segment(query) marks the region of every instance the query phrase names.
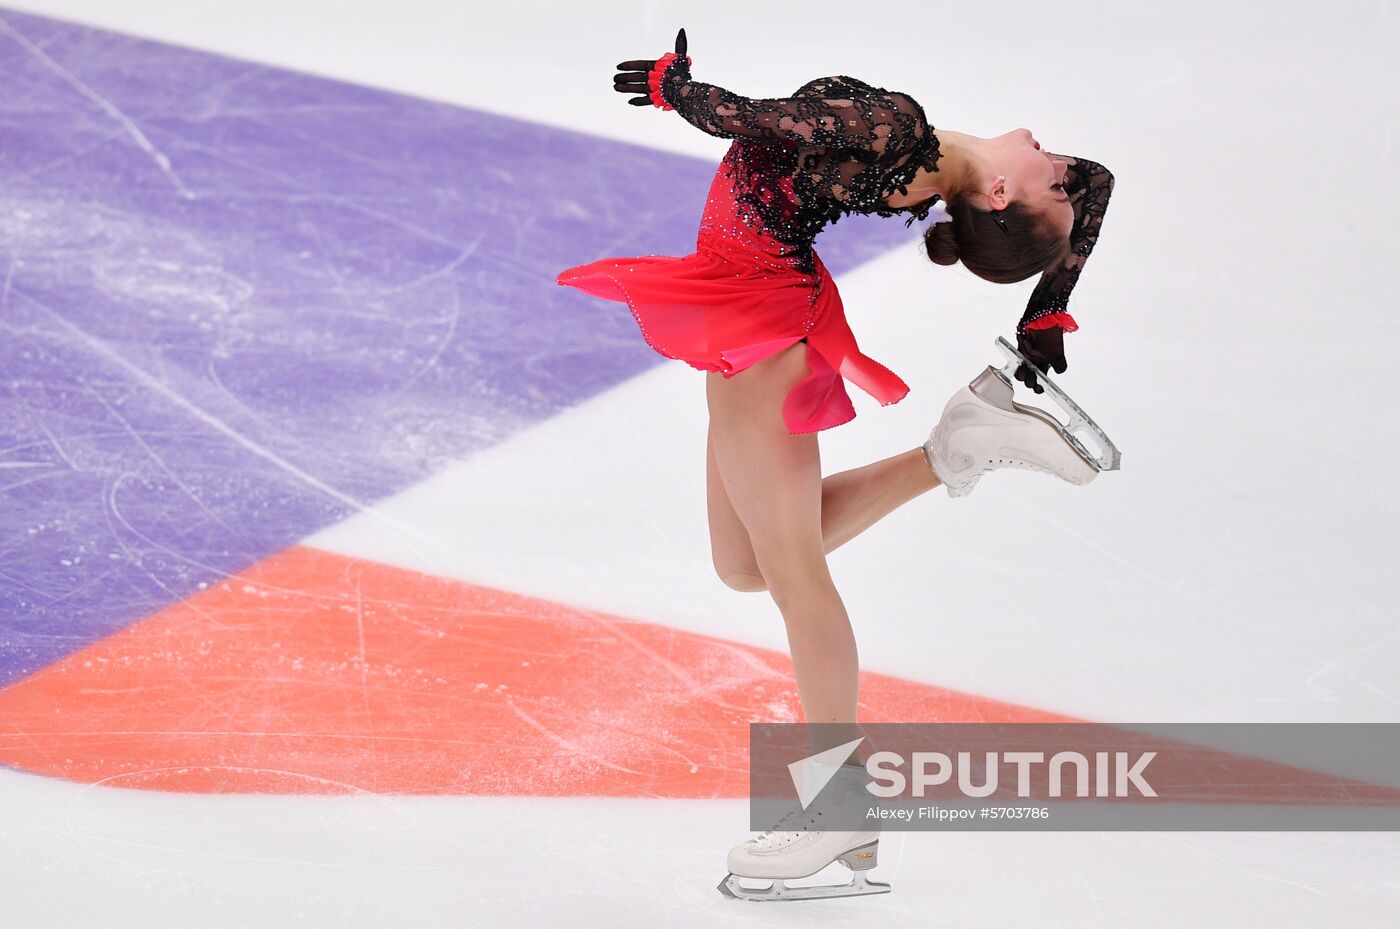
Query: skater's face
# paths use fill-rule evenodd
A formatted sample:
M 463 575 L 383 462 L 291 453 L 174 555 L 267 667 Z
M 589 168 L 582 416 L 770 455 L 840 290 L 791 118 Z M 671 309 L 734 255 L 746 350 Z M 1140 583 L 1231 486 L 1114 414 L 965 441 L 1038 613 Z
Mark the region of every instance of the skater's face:
M 1065 236 L 1069 235 L 1074 219 L 1073 207 L 1061 186 L 1068 163 L 1058 156 L 1041 150 L 1038 142 L 1029 130 L 1021 128 L 996 138 L 999 153 L 994 163 L 996 175 L 1005 177 L 1005 182 L 991 181 L 989 197 L 993 209 L 1001 209 L 1008 202 L 1023 202 L 1033 211 L 1041 215 Z

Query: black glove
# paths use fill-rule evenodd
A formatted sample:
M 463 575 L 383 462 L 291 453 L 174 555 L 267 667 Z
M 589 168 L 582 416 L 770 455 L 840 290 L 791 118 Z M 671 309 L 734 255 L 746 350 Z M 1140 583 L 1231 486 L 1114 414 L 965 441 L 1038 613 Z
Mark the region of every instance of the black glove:
M 1018 351 L 1044 374 L 1050 366 L 1057 374 L 1064 373 L 1067 369 L 1067 362 L 1064 355 L 1063 340 L 1064 330 L 1057 326 L 1044 329 L 1024 331 L 1018 335 Z M 1036 370 L 1022 363 L 1015 371 L 1015 378 L 1038 393 L 1043 393 L 1044 389 L 1036 380 Z
M 614 76 L 614 90 L 626 94 L 640 94 L 627 100 L 630 105 L 647 106 L 652 104 L 647 74 L 655 67 L 656 59 L 652 60 L 631 60 L 620 63 L 616 67 L 619 73 Z M 678 33 L 675 43 L 676 56 L 683 57 L 687 54 L 687 43 L 683 27 Z

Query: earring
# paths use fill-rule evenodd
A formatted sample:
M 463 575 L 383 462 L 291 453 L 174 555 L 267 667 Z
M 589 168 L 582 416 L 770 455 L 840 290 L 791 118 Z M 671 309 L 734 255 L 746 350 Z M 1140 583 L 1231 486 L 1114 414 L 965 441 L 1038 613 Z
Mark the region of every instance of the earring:
M 999 211 L 993 211 L 991 216 L 1005 234 L 1009 235 L 1009 230 L 1006 225 L 1004 218 L 1000 215 Z M 997 180 L 1000 182 L 1004 182 L 1005 178 L 1004 176 L 999 176 Z

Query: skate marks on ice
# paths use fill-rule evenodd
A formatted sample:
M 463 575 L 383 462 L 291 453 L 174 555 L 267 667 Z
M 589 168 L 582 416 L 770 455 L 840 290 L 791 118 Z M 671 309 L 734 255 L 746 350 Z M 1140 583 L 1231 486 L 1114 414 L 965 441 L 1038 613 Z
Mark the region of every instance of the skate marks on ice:
M 613 186 L 658 172 L 701 184 L 701 166 L 692 159 L 635 156 L 625 147 L 493 116 L 7 11 L 0 52 L 13 83 L 0 112 L 8 159 L 0 232 L 10 244 L 0 302 L 0 412 L 5 423 L 0 541 L 10 551 L 0 589 L 7 624 L 0 640 L 0 682 L 16 680 L 82 645 L 231 575 L 302 537 L 655 363 L 644 348 L 618 351 L 623 321 L 593 319 L 523 298 L 572 255 L 550 224 L 608 233 L 587 208 Z M 581 219 L 551 212 L 554 201 L 523 202 L 495 165 L 508 162 L 558 180 L 584 201 Z M 569 350 L 544 356 L 527 323 L 543 316 Z M 658 224 L 672 219 L 661 194 L 633 193 Z M 508 229 L 516 222 L 536 229 L 529 250 Z M 195 198 L 181 197 L 160 168 L 167 163 Z M 586 165 L 590 183 L 570 178 L 570 165 Z M 592 144 L 618 157 L 578 158 Z M 509 196 L 518 207 L 507 215 L 495 207 Z
M 0 765 L 82 783 L 198 793 L 395 793 L 527 796 L 746 797 L 748 722 L 798 718 L 790 661 L 785 654 L 503 590 L 451 580 L 307 548 L 293 548 L 65 658 L 0 691 Z M 869 720 L 927 719 L 1050 722 L 1068 717 L 869 672 L 862 677 L 863 712 Z
M 873 879 L 890 882 L 896 892 L 854 900 L 813 901 L 776 908 L 725 900 L 715 889 L 716 854 L 742 833 L 746 805 L 740 800 L 532 799 L 347 795 L 283 797 L 252 795 L 190 797 L 112 787 L 91 787 L 0 770 L 0 863 L 8 916 L 17 925 L 114 926 L 113 905 L 120 904 L 122 926 L 286 926 L 327 919 L 346 929 L 375 929 L 407 922 L 428 929 L 464 926 L 593 926 L 640 925 L 690 927 L 773 925 L 824 926 L 856 920 L 895 928 L 1027 926 L 1063 929 L 1112 924 L 1155 929 L 1225 925 L 1224 914 L 1247 913 L 1281 929 L 1342 925 L 1379 929 L 1400 902 L 1400 841 L 1388 834 L 945 833 L 887 835 Z M 811 880 L 839 879 L 845 868 L 835 865 Z
M 681 249 L 693 243 L 693 203 L 675 191 L 704 191 L 714 164 L 523 121 L 8 11 L 0 15 L 0 58 L 12 83 L 0 110 L 7 159 L 0 232 L 9 244 L 0 303 L 0 420 L 8 424 L 0 456 L 0 544 L 12 553 L 0 582 L 0 606 L 9 618 L 0 639 L 0 684 L 11 681 L 239 570 L 535 423 L 664 362 L 637 337 L 629 314 L 606 311 L 550 285 L 555 271 L 579 259 L 579 242 Z M 892 234 L 868 226 L 833 244 L 832 267 L 848 266 Z

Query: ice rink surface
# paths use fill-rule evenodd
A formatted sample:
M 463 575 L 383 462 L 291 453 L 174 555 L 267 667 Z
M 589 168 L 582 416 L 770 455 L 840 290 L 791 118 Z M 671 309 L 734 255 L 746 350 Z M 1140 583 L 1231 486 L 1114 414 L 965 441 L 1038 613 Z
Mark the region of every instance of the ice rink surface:
M 703 376 L 646 348 L 627 310 L 554 286 L 558 270 L 608 256 L 687 253 L 724 142 L 670 114 L 627 106 L 609 85 L 616 61 L 662 54 L 684 25 L 697 77 L 751 96 L 782 96 L 816 75 L 843 73 L 915 95 L 937 126 L 988 137 L 1025 125 L 1048 149 L 1105 163 L 1117 181 L 1104 232 L 1074 296 L 1069 372 L 1058 379 L 1124 450 L 1123 469 L 1080 489 L 1017 471 L 987 477 L 969 500 L 919 497 L 829 558 L 861 644 L 863 714 L 872 721 L 1393 722 L 1400 718 L 1396 621 L 1400 432 L 1388 359 L 1400 342 L 1388 271 L 1397 242 L 1396 10 L 1392 4 L 928 4 L 863 14 L 849 4 L 241 3 L 57 0 L 0 9 L 0 242 L 0 925 L 21 927 L 544 926 L 1238 927 L 1394 927 L 1400 908 L 1400 839 L 1384 833 L 911 833 L 886 836 L 876 877 L 894 885 L 890 896 L 758 907 L 715 893 L 727 849 L 746 835 L 746 723 L 797 718 L 781 618 L 766 595 L 734 593 L 712 575 L 705 526 Z M 902 221 L 851 217 L 818 239 L 863 350 L 909 382 L 911 395 L 886 409 L 854 390 L 857 420 L 822 434 L 824 472 L 854 467 L 920 445 L 950 393 L 998 358 L 990 343 L 1011 331 L 1035 282 L 999 287 L 929 262 Z

